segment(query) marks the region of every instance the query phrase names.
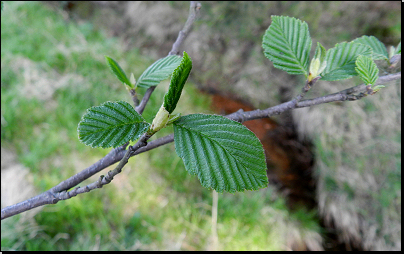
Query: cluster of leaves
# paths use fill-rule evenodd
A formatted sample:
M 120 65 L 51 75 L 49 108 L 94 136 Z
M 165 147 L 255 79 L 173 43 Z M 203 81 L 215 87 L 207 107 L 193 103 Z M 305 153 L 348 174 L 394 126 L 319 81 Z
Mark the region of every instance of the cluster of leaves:
M 185 51 L 183 57 L 170 55 L 157 61 L 147 68 L 136 82 L 132 73 L 130 80 L 116 61 L 106 56 L 107 63 L 112 71 L 122 83 L 126 85 L 128 89 L 147 88 L 158 85 L 161 81 L 171 76 L 171 82 L 161 107 L 151 124 L 146 122 L 144 118 L 129 104 L 122 101 L 105 103 L 87 110 L 79 124 L 78 129 L 79 140 L 85 144 L 94 147 L 118 147 L 129 141 L 133 141 L 145 134 L 152 135 L 169 124 L 173 124 L 175 148 L 177 154 L 183 161 L 188 172 L 192 175 L 197 175 L 202 185 L 220 192 L 225 191 L 231 192 L 249 190 L 255 190 L 267 186 L 266 165 L 263 147 L 255 135 L 242 124 L 217 115 L 194 114 L 181 117 L 177 115 L 171 116 L 181 95 L 182 90 L 192 68 L 192 60 Z M 336 44 L 334 48 L 327 50 L 318 42 L 315 53 L 309 67 L 309 57 L 312 44 L 307 23 L 294 18 L 279 16 L 272 16 L 272 23 L 265 33 L 262 44 L 265 56 L 273 62 L 275 67 L 284 70 L 290 74 L 304 74 L 310 83 L 314 78 L 331 81 L 346 79 L 358 75 L 375 92 L 383 86 L 375 86 L 379 71 L 373 60 L 384 60 L 389 61 L 395 54 L 401 54 L 401 43 L 388 55 L 385 46 L 373 36 L 364 36 L 353 41 Z
M 294 18 L 282 16 L 272 16 L 272 23 L 265 33 L 262 45 L 265 56 L 273 62 L 275 67 L 283 70 L 290 74 L 301 74 L 305 75 L 309 82 L 318 76 L 323 80 L 332 81 L 347 79 L 357 75 L 367 84 L 372 86 L 372 90 L 376 91 L 384 86 L 374 86 L 377 79 L 379 70 L 373 60 L 385 60 L 388 64 L 394 55 L 401 54 L 401 41 L 396 48 L 392 47 L 390 54 L 388 54 L 385 45 L 373 36 L 363 36 L 352 41 L 339 43 L 332 48 L 326 51 L 324 47 L 318 42 L 314 56 L 312 59 L 309 68 L 309 56 L 312 44 L 307 23 Z
M 117 78 L 130 89 L 145 88 L 158 85 L 159 82 L 171 76 L 170 86 L 165 96 L 161 107 L 151 124 L 146 122 L 144 118 L 128 103 L 123 101 L 113 102 L 107 102 L 101 105 L 89 108 L 78 125 L 78 132 L 79 140 L 88 146 L 105 148 L 121 146 L 129 141 L 134 141 L 144 134 L 152 135 L 167 125 L 172 123 L 174 127 L 174 138 L 176 154 L 183 159 L 187 171 L 192 175 L 197 175 L 202 185 L 220 192 L 226 191 L 231 192 L 249 190 L 256 190 L 267 186 L 266 165 L 263 147 L 256 136 L 242 124 L 217 115 L 194 114 L 181 117 L 177 115 L 171 116 L 177 104 L 184 86 L 192 68 L 192 60 L 185 51 L 183 57 L 173 55 L 160 59 L 147 68 L 135 83 L 133 73 L 130 81 L 116 60 L 106 56 L 108 65 Z

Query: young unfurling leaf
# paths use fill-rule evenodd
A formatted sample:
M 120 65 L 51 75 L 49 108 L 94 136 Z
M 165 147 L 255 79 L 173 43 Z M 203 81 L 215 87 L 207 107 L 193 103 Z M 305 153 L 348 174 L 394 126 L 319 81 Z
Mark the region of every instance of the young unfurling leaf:
M 357 58 L 355 65 L 356 65 L 355 69 L 359 76 L 363 81 L 366 85 L 374 85 L 378 77 L 379 70 L 373 60 L 369 57 L 367 57 L 362 55 Z
M 156 61 L 145 70 L 139 78 L 135 86 L 147 88 L 158 85 L 161 81 L 167 79 L 173 72 L 175 68 L 179 65 L 181 61 L 181 57 L 176 55 L 170 55 Z
M 134 88 L 134 86 L 130 81 L 123 70 L 115 60 L 107 56 L 105 56 L 108 65 L 110 69 L 116 76 L 120 81 L 130 87 L 130 88 Z
M 184 85 L 187 80 L 189 75 L 192 68 L 192 60 L 185 51 L 184 51 L 182 60 L 180 64 L 174 71 L 172 75 L 170 85 L 168 90 L 164 97 L 164 101 L 163 105 L 166 110 L 171 114 L 174 110 L 181 95 Z
M 153 120 L 149 133 L 152 134 L 165 127 L 169 120 L 171 114 L 174 110 L 181 95 L 182 90 L 192 68 L 192 62 L 190 58 L 186 52 L 184 52 L 182 60 L 180 64 L 174 71 L 172 75 L 170 85 L 168 90 L 164 97 L 163 105 L 160 108 L 158 112 Z

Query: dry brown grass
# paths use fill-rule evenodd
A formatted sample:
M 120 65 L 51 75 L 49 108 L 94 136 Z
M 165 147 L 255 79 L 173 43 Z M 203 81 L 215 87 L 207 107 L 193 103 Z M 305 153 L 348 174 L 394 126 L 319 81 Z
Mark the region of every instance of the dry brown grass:
M 301 134 L 316 139 L 316 167 L 318 183 L 317 195 L 320 213 L 325 217 L 325 221 L 330 225 L 334 224 L 341 233 L 340 240 L 368 250 L 401 250 L 401 188 L 393 187 L 401 183 L 401 170 L 399 165 L 401 158 L 401 82 L 394 82 L 378 93 L 359 101 L 341 104 L 333 104 L 295 110 L 293 113 Z M 342 87 L 323 82 L 320 89 L 331 91 Z
M 28 99 L 35 98 L 46 101 L 50 100 L 57 89 L 68 86 L 73 84 L 75 85 L 83 83 L 84 79 L 83 77 L 71 74 L 63 75 L 58 74 L 55 70 L 46 65 L 40 66 L 33 61 L 27 58 L 19 57 L 13 61 L 13 65 L 12 67 L 15 72 L 20 73 L 22 77 L 22 81 L 24 86 L 21 91 L 23 93 L 24 97 Z

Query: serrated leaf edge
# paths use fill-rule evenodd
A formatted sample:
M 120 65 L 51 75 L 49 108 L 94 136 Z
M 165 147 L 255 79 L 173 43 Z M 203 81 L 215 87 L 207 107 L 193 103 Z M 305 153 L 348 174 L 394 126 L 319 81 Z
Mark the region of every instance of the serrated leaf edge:
M 271 15 L 272 22 L 266 31 L 263 38 L 262 45 L 264 51 L 264 55 L 270 60 L 274 63 L 274 67 L 285 71 L 290 74 L 304 74 L 307 78 L 308 74 L 309 54 L 311 47 L 311 40 L 309 31 L 307 23 L 293 17 Z M 284 35 L 288 33 L 282 29 L 282 22 L 285 22 L 285 20 L 289 20 L 289 26 L 292 21 L 295 29 L 298 25 L 300 27 L 294 30 L 292 37 L 296 37 L 299 39 L 293 41 L 294 47 L 298 43 L 304 41 L 304 44 L 307 44 L 307 47 L 301 46 L 302 51 L 295 52 L 294 50 L 295 48 L 288 49 L 293 52 L 294 58 L 281 54 L 284 50 L 284 45 L 280 44 L 271 44 L 274 38 L 278 41 L 287 41 L 287 37 Z M 302 38 L 299 34 L 303 31 L 307 31 L 307 38 Z M 279 51 L 282 57 L 273 55 L 272 49 L 275 51 Z M 285 62 L 285 61 L 286 59 L 293 63 Z M 269 34 L 274 37 L 269 38 Z M 301 54 L 300 58 L 297 56 Z M 297 64 L 298 68 L 295 68 Z M 283 58 L 284 60 L 278 59 Z
M 363 82 L 367 85 L 372 84 L 370 85 L 374 85 L 378 78 L 379 68 L 378 70 L 377 66 L 371 58 L 361 55 L 359 56 L 358 56 L 355 62 L 356 67 L 355 68 Z
M 177 154 L 183 160 L 187 170 L 191 175 L 197 175 L 202 185 L 207 188 L 212 188 L 219 192 L 226 191 L 231 192 L 249 190 L 256 190 L 266 186 L 267 182 L 267 177 L 265 181 L 262 173 L 266 171 L 265 163 L 263 163 L 264 170 L 260 173 L 255 169 L 250 169 L 248 160 L 240 160 L 240 156 L 228 151 L 228 148 L 224 147 L 219 141 L 223 135 L 223 131 L 227 132 L 224 130 L 218 132 L 221 134 L 213 139 L 209 136 L 204 138 L 210 142 L 217 143 L 217 146 L 213 146 L 212 149 L 218 149 L 219 147 L 229 155 L 234 160 L 230 162 L 228 158 L 221 157 L 222 163 L 225 158 L 226 160 L 225 164 L 229 165 L 233 163 L 243 167 L 246 171 L 232 170 L 226 168 L 222 168 L 223 172 L 211 172 L 223 181 L 218 181 L 212 184 L 212 180 L 201 169 L 198 170 L 196 165 L 201 162 L 194 154 L 190 154 L 192 158 L 187 160 L 184 146 L 178 138 L 183 138 L 176 135 L 174 136 Z M 259 150 L 255 145 L 237 141 L 238 140 L 231 140 L 233 144 L 238 142 L 250 147 L 249 149 L 257 150 L 258 154 L 262 152 L 262 159 L 265 160 L 264 151 L 261 144 L 254 134 L 244 126 L 239 123 L 223 117 L 223 119 L 216 119 L 220 122 L 223 120 L 227 122 L 233 124 L 239 128 L 246 130 L 253 135 L 260 146 Z M 200 143 L 201 140 L 192 140 L 188 135 L 186 146 L 193 146 Z M 181 125 L 181 128 L 174 132 L 187 130 L 197 136 L 204 134 L 201 132 L 195 132 Z M 201 122 L 208 122 L 212 119 L 200 119 L 195 120 L 200 128 L 203 127 Z M 206 152 L 212 156 L 217 157 L 217 156 L 211 154 L 211 152 L 208 148 Z M 223 142 L 230 142 L 230 139 L 223 139 Z M 246 148 L 241 151 L 237 153 L 245 153 Z M 174 126 L 178 126 L 178 122 L 174 122 Z M 224 182 L 223 178 L 224 177 L 229 180 Z M 232 135 L 235 133 L 233 132 L 226 131 Z M 227 187 L 222 185 L 227 183 Z M 203 115 L 205 114 L 193 114 L 196 115 Z M 247 135 L 246 137 L 250 138 L 251 136 Z M 199 150 L 193 148 L 190 150 Z M 181 147 L 177 147 L 179 143 Z M 236 182 L 238 186 L 234 186 Z M 196 124 L 193 120 L 194 126 Z M 208 116 L 214 116 L 212 115 L 205 115 Z M 218 123 L 214 123 L 215 126 Z M 215 153 L 216 155 L 221 153 Z M 193 165 L 189 165 L 190 162 Z M 213 169 L 217 169 L 214 166 Z M 230 175 L 231 179 L 228 179 Z M 253 179 L 254 183 L 251 182 Z M 265 183 L 261 182 L 264 180 Z M 228 181 L 232 179 L 233 181 Z
M 174 70 L 179 65 L 181 57 L 176 55 L 172 55 L 161 58 L 148 67 L 141 75 L 137 81 L 136 85 L 140 87 L 147 88 L 149 87 L 158 85 L 158 83 L 165 79 L 166 79 L 171 75 L 172 71 L 168 71 L 170 72 L 170 74 L 158 76 L 158 72 L 162 72 L 164 70 L 170 70 L 172 67 Z M 179 63 L 175 64 L 175 68 L 172 65 L 177 62 Z
M 364 35 L 352 41 L 352 42 L 357 43 L 358 43 L 369 46 L 372 50 L 373 51 L 372 55 L 372 59 L 375 60 L 388 60 L 389 56 L 386 48 L 384 44 L 374 36 L 370 36 Z
M 357 75 L 357 74 L 354 68 L 356 59 L 358 56 L 363 54 L 371 56 L 372 54 L 372 50 L 369 46 L 364 44 L 357 43 L 353 42 L 344 42 L 338 43 L 331 49 L 327 50 L 326 57 L 327 65 L 325 69 L 321 75 L 323 80 L 330 81 L 334 81 L 347 79 Z M 357 53 L 355 55 L 351 60 L 344 59 L 340 56 L 338 60 L 334 61 L 336 52 L 338 50 L 342 50 L 343 56 L 346 56 L 352 49 L 355 44 L 362 46 L 364 50 Z M 336 78 L 331 79 L 326 76 L 334 72 L 341 71 L 345 72 L 344 76 Z M 342 68 L 349 64 L 353 65 L 353 69 L 348 73 Z M 337 62 L 337 66 L 336 66 L 335 62 Z M 341 65 L 338 66 L 338 64 L 343 64 Z M 333 67 L 334 69 L 329 70 Z M 368 51 L 363 51 L 366 49 Z M 347 51 L 347 47 L 349 47 L 348 49 Z M 330 56 L 332 59 L 330 60 Z
M 187 80 L 192 69 L 192 61 L 188 54 L 184 50 L 183 56 L 181 62 L 178 66 L 173 72 L 168 90 L 163 99 L 164 100 L 163 105 L 166 110 L 171 114 L 175 109 L 182 92 L 184 86 Z
M 132 106 L 128 103 L 123 101 L 114 102 L 108 101 L 98 106 L 94 106 L 86 110 L 81 119 L 78 125 L 77 131 L 80 142 L 84 143 L 84 144 L 94 148 L 97 147 L 107 148 L 110 147 L 116 147 L 122 145 L 128 141 L 133 141 L 146 132 L 150 125 L 149 123 L 145 122 L 144 118 L 134 110 Z M 97 110 L 103 107 L 107 108 L 112 111 L 110 106 L 113 104 L 118 104 L 130 112 L 130 113 L 135 115 L 141 121 L 134 122 L 133 125 L 138 124 L 144 125 L 142 129 L 142 126 L 137 126 L 138 132 L 136 136 L 134 131 L 130 136 L 127 136 L 117 143 L 114 141 L 115 145 L 108 145 L 105 140 L 107 138 L 112 135 L 116 136 L 109 142 L 110 144 L 113 140 L 120 139 L 116 132 L 117 131 L 124 131 L 124 129 L 115 128 L 117 126 L 128 126 L 128 124 L 115 125 L 115 127 L 110 129 L 117 129 L 114 133 L 110 132 L 104 135 L 105 136 L 96 137 L 90 142 L 87 141 L 87 137 L 92 134 L 97 133 L 93 131 L 89 134 L 84 136 L 79 134 L 83 132 L 82 126 L 90 126 L 87 119 L 91 120 L 95 120 L 102 123 L 98 118 L 96 119 L 88 117 L 89 114 L 104 114 L 104 111 L 99 112 L 93 110 Z M 119 111 L 117 112 L 113 112 L 119 114 L 124 116 L 122 117 L 128 118 L 128 116 Z M 105 139 L 99 145 L 94 145 L 94 143 L 98 143 L 101 138 Z M 105 129 L 100 130 L 102 133 Z M 109 114 L 107 117 L 111 117 Z M 120 121 L 124 121 L 121 118 Z M 129 108 L 133 110 L 129 110 Z M 134 127 L 132 126 L 131 129 Z

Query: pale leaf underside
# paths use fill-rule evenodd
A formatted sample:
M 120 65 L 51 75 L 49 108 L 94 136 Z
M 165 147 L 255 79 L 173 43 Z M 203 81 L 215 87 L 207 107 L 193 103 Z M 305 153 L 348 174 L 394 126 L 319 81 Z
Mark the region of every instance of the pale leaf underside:
M 137 86 L 147 88 L 158 85 L 161 81 L 167 79 L 177 67 L 181 61 L 181 57 L 176 55 L 171 55 L 164 58 L 158 60 L 147 68 L 142 74 L 137 81 Z

